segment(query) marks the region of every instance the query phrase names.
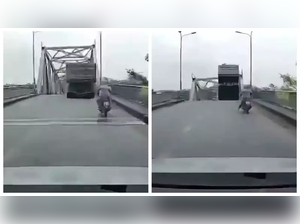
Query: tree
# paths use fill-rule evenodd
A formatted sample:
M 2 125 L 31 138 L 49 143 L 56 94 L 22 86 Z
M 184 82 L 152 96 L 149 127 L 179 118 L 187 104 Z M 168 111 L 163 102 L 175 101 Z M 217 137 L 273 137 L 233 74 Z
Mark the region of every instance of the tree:
M 262 89 L 256 86 L 252 85 L 252 90 L 253 92 L 257 92 L 261 90 Z
M 148 81 L 146 77 L 134 71 L 134 69 L 126 69 L 126 72 L 127 70 L 129 80 L 132 79 L 138 81 L 143 85 L 149 86 L 148 85 Z
M 283 87 L 282 85 L 281 89 L 286 90 L 297 90 L 297 82 L 296 77 L 294 77 L 287 73 L 288 74 L 280 74 L 280 78 L 281 78 L 283 82 Z
M 270 89 L 271 88 L 275 88 L 275 86 L 272 82 L 271 84 L 269 84 Z
M 268 87 L 269 88 L 273 90 L 275 90 L 279 88 L 272 83 L 270 83 Z

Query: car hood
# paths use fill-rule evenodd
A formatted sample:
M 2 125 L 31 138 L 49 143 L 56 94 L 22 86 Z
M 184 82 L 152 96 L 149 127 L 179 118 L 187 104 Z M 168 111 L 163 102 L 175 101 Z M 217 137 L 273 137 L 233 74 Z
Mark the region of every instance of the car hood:
M 253 157 L 249 158 L 241 157 L 236 157 L 226 158 L 220 157 L 218 158 L 171 158 L 153 159 L 152 164 L 152 172 L 155 173 L 262 173 L 273 173 L 277 172 L 282 173 L 291 173 L 296 172 L 296 158 L 257 158 Z
M 296 188 L 296 159 L 290 158 L 182 158 L 178 159 L 161 159 L 153 160 L 153 171 L 152 180 L 153 192 L 175 192 L 183 190 L 189 191 L 193 190 L 201 192 L 210 191 L 264 191 L 277 192 L 281 191 L 286 192 L 295 192 Z
M 50 166 L 46 167 L 4 167 L 4 185 L 148 185 L 148 167 L 115 167 L 111 166 L 101 167 L 86 166 L 88 167 L 66 166 Z

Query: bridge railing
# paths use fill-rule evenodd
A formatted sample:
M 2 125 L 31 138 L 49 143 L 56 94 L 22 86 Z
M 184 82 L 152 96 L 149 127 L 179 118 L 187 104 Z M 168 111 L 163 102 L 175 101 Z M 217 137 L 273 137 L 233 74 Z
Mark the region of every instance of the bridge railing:
M 152 103 L 153 105 L 165 102 L 172 100 L 178 99 L 182 99 L 188 101 L 190 96 L 190 90 L 183 90 L 179 91 L 156 91 L 152 93 Z M 205 89 L 201 89 L 199 93 L 199 98 L 202 100 L 212 100 L 216 99 L 217 95 L 215 91 Z
M 297 92 L 293 91 L 269 91 L 265 90 L 263 91 L 254 91 L 253 94 L 254 98 L 260 99 L 268 102 L 286 107 L 291 109 L 296 110 L 297 106 Z M 119 84 L 111 84 L 112 92 L 116 95 L 143 105 L 148 107 L 148 87 L 144 86 L 133 85 Z M 152 92 L 152 104 L 156 104 L 165 102 L 176 99 L 180 99 L 189 100 L 189 90 L 183 90 L 181 91 L 158 91 Z M 4 86 L 4 99 L 8 99 L 34 93 L 34 90 L 32 86 Z M 208 95 L 213 94 L 208 91 L 206 91 Z
M 295 110 L 297 110 L 297 92 L 293 91 L 254 91 L 253 94 L 254 98 L 263 100 L 264 101 L 282 106 L 288 108 Z M 152 93 L 152 104 L 156 104 L 165 102 L 176 99 L 180 99 L 189 100 L 189 90 L 185 90 L 181 91 L 156 91 Z M 200 96 L 200 99 L 212 100 L 216 97 L 216 93 L 213 91 L 205 89 L 198 93 L 202 96 Z
M 282 106 L 295 110 L 297 110 L 297 92 L 295 91 L 270 91 L 264 90 L 262 91 L 254 91 L 253 93 L 253 97 L 268 102 Z
M 111 84 L 112 92 L 115 95 L 142 105 L 146 107 L 148 107 L 148 87 L 146 86 L 133 85 L 119 84 Z M 4 91 L 4 100 L 31 94 L 35 92 L 33 86 L 28 86 L 22 85 L 24 86 L 19 85 L 21 86 L 5 86 L 3 87 Z
M 184 90 L 180 91 L 153 91 L 152 94 L 152 105 L 153 105 L 166 102 L 171 100 L 175 100 L 179 99 L 188 100 L 189 98 L 189 90 Z
M 152 92 L 152 105 L 157 104 L 169 101 L 173 99 L 176 99 L 178 96 L 176 91 L 155 91 L 157 92 Z
M 18 86 L 4 86 L 3 89 L 3 95 L 4 100 L 13 98 L 22 96 L 27 95 L 34 93 L 34 89 L 33 86 L 29 86 L 22 85 Z
M 110 87 L 111 85 L 113 95 L 115 95 L 142 105 L 146 107 L 148 107 L 148 87 L 146 86 L 133 85 L 121 84 L 109 84 Z

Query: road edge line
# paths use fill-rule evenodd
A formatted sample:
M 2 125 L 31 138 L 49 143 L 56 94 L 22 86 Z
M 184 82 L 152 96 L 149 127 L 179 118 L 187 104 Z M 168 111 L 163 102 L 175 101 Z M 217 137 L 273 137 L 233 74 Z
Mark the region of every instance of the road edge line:
M 133 116 L 142 121 L 146 124 L 148 125 L 148 115 L 140 112 L 139 111 L 132 108 L 132 107 L 125 105 L 127 104 L 121 103 L 121 102 L 117 100 L 112 97 L 112 101 L 118 105 L 120 107 Z M 124 100 L 126 100 L 125 98 Z
M 9 101 L 5 102 L 5 101 L 4 99 L 3 106 L 5 107 L 13 104 L 23 100 L 28 99 L 39 95 L 37 94 L 29 94 L 31 95 L 27 95 L 20 97 L 13 99 L 15 98 L 10 98 Z
M 184 100 L 173 100 L 169 101 L 153 105 L 152 106 L 152 111 L 166 107 L 172 106 L 179 103 L 186 101 Z

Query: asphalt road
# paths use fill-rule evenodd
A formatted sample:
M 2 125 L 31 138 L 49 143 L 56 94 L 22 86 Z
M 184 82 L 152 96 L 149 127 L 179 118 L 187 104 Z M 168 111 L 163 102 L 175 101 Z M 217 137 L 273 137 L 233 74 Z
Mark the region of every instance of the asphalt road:
M 237 110 L 238 106 L 238 102 L 232 101 L 200 101 L 196 102 L 186 102 L 154 111 L 152 117 L 152 155 L 153 159 L 158 158 L 179 158 L 202 157 L 273 157 L 296 158 L 296 129 L 279 118 L 260 108 L 253 107 L 249 114 L 245 114 L 241 111 Z
M 109 113 L 108 118 L 102 118 L 97 109 L 95 99 L 68 99 L 64 96 L 60 95 L 50 95 L 46 96 L 39 96 L 22 101 L 4 108 L 4 167 L 11 167 L 34 166 L 117 166 L 140 167 L 147 167 L 148 161 L 148 131 L 147 126 L 140 121 L 133 117 L 117 106 L 113 104 L 112 109 Z

